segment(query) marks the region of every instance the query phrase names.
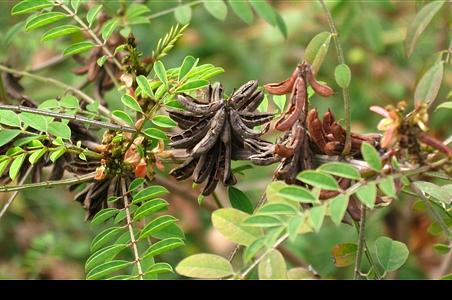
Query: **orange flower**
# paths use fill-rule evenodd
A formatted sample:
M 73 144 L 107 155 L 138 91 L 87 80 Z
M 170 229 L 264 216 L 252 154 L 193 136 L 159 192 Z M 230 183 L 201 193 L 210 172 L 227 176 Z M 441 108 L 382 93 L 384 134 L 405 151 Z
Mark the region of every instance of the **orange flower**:
M 383 116 L 384 117 L 379 123 L 377 127 L 379 130 L 384 131 L 383 137 L 381 141 L 381 146 L 384 148 L 388 148 L 394 146 L 400 139 L 400 135 L 398 129 L 401 124 L 401 118 L 397 111 L 394 107 L 390 105 L 385 109 L 379 106 L 371 106 L 370 110 Z

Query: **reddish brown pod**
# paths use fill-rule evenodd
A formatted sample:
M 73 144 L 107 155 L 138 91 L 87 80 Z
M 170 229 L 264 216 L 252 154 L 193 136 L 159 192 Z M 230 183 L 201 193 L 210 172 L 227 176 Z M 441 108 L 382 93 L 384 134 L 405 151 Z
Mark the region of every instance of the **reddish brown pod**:
M 293 72 L 289 78 L 281 82 L 277 83 L 271 83 L 264 85 L 264 89 L 269 93 L 275 95 L 283 95 L 287 94 L 291 92 L 297 79 L 299 76 L 301 68 L 301 65 L 298 65 Z

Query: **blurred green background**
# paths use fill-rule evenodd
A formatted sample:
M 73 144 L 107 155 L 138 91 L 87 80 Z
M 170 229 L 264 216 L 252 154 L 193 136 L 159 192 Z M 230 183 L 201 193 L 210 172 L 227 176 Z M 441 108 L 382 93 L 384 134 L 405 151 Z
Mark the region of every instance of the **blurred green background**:
M 406 58 L 403 44 L 407 25 L 413 20 L 415 13 L 428 1 L 327 1 L 338 29 L 346 60 L 352 71 L 351 89 L 353 130 L 362 133 L 375 132 L 380 117 L 368 110 L 371 105 L 383 106 L 405 100 L 411 105 L 417 80 L 433 62 L 438 51 L 447 49 L 451 36 L 450 27 L 451 21 L 450 8 L 445 5 L 421 37 L 412 58 Z M 215 19 L 200 5 L 194 6 L 191 24 L 174 49 L 163 61 L 167 67 L 179 66 L 186 55 L 200 57 L 200 63 L 210 63 L 224 68 L 226 72 L 216 78 L 224 84 L 228 93 L 248 80 L 258 79 L 260 84 L 281 81 L 290 75 L 296 64 L 302 60 L 305 47 L 316 34 L 330 29 L 319 4 L 315 1 L 295 1 L 270 1 L 282 16 L 288 27 L 288 38 L 284 39 L 279 31 L 256 16 L 252 25 L 247 25 L 229 10 L 225 23 Z M 80 205 L 72 200 L 73 195 L 62 188 L 50 190 L 44 189 L 23 193 L 17 198 L 5 217 L 0 221 L 0 278 L 84 278 L 84 262 L 88 256 L 91 239 L 100 228 L 92 229 L 84 219 L 84 212 Z M 401 278 L 426 278 L 440 263 L 441 256 L 431 251 L 432 245 L 442 240 L 426 232 L 430 224 L 424 213 L 411 209 L 415 199 L 402 198 L 388 207 L 380 209 L 370 216 L 367 234 L 371 249 L 377 236 L 389 235 L 408 244 L 413 255 L 408 262 L 394 277 Z M 351 278 L 352 268 L 336 268 L 330 251 L 336 243 L 356 242 L 356 233 L 353 227 L 342 225 L 338 227 L 329 222 L 319 233 L 299 237 L 295 243 L 285 245 L 294 256 L 288 264 L 309 264 L 324 278 Z M 41 43 L 39 32 L 27 33 L 21 28 L 8 42 L 6 32 L 25 17 L 10 17 L 9 13 L 15 1 L 1 0 L 0 5 L 0 62 L 7 62 L 17 69 L 27 69 L 60 53 L 67 44 L 59 40 L 52 43 Z M 187 235 L 187 246 L 162 258 L 174 266 L 182 258 L 195 253 L 208 251 L 227 255 L 232 245 L 211 228 L 210 213 L 193 202 L 174 194 L 169 197 L 173 212 L 180 220 Z M 334 69 L 338 62 L 333 43 L 316 79 L 327 82 L 337 93 L 328 99 L 313 96 L 311 103 L 319 108 L 321 115 L 330 106 L 338 119 L 343 118 L 343 108 L 340 90 L 334 80 Z M 157 42 L 176 22 L 173 13 L 152 20 L 150 25 L 135 25 L 132 30 L 138 40 L 139 49 L 149 55 Z M 240 176 L 238 186 L 256 202 L 270 180 L 274 166 L 246 170 L 246 176 Z M 74 75 L 69 71 L 78 65 L 71 58 L 64 63 L 38 73 L 74 85 L 83 81 L 83 77 Z M 450 110 L 439 110 L 431 115 L 430 125 L 435 135 L 443 139 L 452 133 Z M 61 95 L 62 91 L 24 77 L 22 82 L 26 88 L 26 93 L 36 99 L 43 100 Z M 176 6 L 180 1 L 142 1 L 155 13 Z M 452 78 L 449 65 L 436 103 L 445 101 L 450 89 Z M 112 91 L 106 97 L 112 108 L 119 104 L 118 92 Z M 105 4 L 110 11 L 115 11 L 119 3 L 107 0 Z M 190 192 L 192 183 L 186 182 L 182 185 Z M 404 224 L 394 227 L 402 215 Z M 2 194 L 0 200 L 2 204 L 7 196 Z M 164 278 L 178 278 L 176 274 Z M 226 192 L 218 193 L 225 199 Z

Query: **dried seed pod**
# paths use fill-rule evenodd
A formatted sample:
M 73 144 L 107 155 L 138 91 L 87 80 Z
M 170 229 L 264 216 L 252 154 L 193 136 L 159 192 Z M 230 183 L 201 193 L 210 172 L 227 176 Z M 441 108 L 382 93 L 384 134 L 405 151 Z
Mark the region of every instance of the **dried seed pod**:
M 260 136 L 264 133 L 252 130 L 255 126 L 264 125 L 272 119 L 273 115 L 266 113 L 257 113 L 253 111 L 263 99 L 263 93 L 257 90 L 257 81 L 249 81 L 234 92 L 229 101 L 224 100 L 222 85 L 218 84 L 208 87 L 206 96 L 209 101 L 207 104 L 184 94 L 177 96 L 186 111 L 169 111 L 170 115 L 184 131 L 171 137 L 170 146 L 180 149 L 185 149 L 190 156 L 182 165 L 170 172 L 178 181 L 192 176 L 195 183 L 201 183 L 207 181 L 202 191 L 202 195 L 208 195 L 214 191 L 217 183 L 221 181 L 225 185 L 232 185 L 236 183 L 236 179 L 231 170 L 231 160 L 248 159 L 254 155 L 270 154 L 271 143 L 260 140 Z
M 295 82 L 293 91 L 292 92 L 290 100 L 291 100 L 291 105 L 288 111 L 277 121 L 274 128 L 280 131 L 285 131 L 293 127 L 293 126 L 300 117 L 303 111 L 307 104 L 307 98 L 306 85 L 305 81 L 302 77 L 298 77 Z
M 297 77 L 299 77 L 300 71 L 300 66 L 297 66 L 289 78 L 281 82 L 277 83 L 272 83 L 264 85 L 264 89 L 269 93 L 275 95 L 282 95 L 290 93 L 292 90 L 296 81 Z
M 328 97 L 334 94 L 334 92 L 329 86 L 321 84 L 316 80 L 311 68 L 309 65 L 305 64 L 304 70 L 306 75 L 306 78 L 308 82 L 315 92 L 321 96 L 326 97 Z

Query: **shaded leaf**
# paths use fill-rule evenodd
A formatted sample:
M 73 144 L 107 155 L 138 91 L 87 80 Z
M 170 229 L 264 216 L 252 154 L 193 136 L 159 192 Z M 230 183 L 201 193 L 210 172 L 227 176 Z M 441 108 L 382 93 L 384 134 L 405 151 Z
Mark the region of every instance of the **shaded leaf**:
M 211 15 L 219 20 L 223 21 L 226 19 L 227 13 L 227 9 L 228 11 L 226 4 L 221 0 L 212 1 L 210 0 L 206 0 L 204 1 L 203 2 L 204 6 L 206 9 Z
M 247 1 L 246 1 L 229 0 L 228 2 L 235 14 L 239 17 L 246 23 L 250 26 L 253 21 L 254 17 L 252 10 Z
M 246 247 L 244 252 L 243 255 L 243 259 L 245 263 L 248 263 L 265 245 L 265 236 L 264 236 L 254 240 L 251 244 Z
M 421 102 L 425 102 L 428 106 L 434 101 L 438 94 L 442 81 L 444 70 L 443 62 L 441 60 L 435 64 L 429 69 L 427 71 L 422 77 L 418 83 L 415 90 L 414 99 L 415 103 Z
M 91 222 L 91 225 L 97 225 L 103 223 L 109 219 L 117 215 L 119 211 L 117 208 L 105 208 L 98 212 L 93 218 Z
M 85 264 L 85 271 L 88 272 L 94 268 L 95 267 L 107 261 L 109 261 L 115 258 L 120 252 L 128 247 L 128 245 L 124 244 L 118 244 L 116 245 L 112 245 L 102 249 L 92 254 L 87 260 Z
M 120 234 L 126 231 L 127 230 L 123 227 L 110 227 L 97 234 L 94 238 L 91 243 L 90 249 L 91 253 L 96 251 L 108 243 L 109 243 Z
M 184 25 L 189 23 L 191 19 L 192 14 L 192 10 L 190 6 L 188 5 L 180 5 L 175 9 L 174 14 L 176 19 L 179 23 Z
M 416 16 L 412 22 L 410 22 L 407 32 L 405 43 L 405 50 L 408 57 L 412 54 L 415 48 L 417 40 L 422 33 L 433 18 L 436 13 L 440 10 L 444 2 L 445 1 L 434 1 L 424 6 L 416 15 Z
M 253 207 L 247 195 L 240 190 L 234 187 L 230 186 L 228 188 L 228 196 L 232 207 L 247 213 L 251 214 L 253 211 Z
M 334 72 L 335 79 L 337 83 L 340 87 L 344 89 L 348 87 L 350 83 L 351 79 L 351 72 L 349 67 L 345 64 L 339 64 L 335 69 L 335 74 Z
M 330 43 L 331 37 L 331 32 L 323 32 L 316 35 L 309 43 L 305 50 L 304 58 L 311 66 L 314 73 L 317 73 L 328 51 Z
M 335 245 L 332 251 L 335 266 L 338 267 L 346 267 L 351 265 L 354 264 L 357 251 L 357 245 L 353 243 L 342 243 L 344 244 L 339 244 Z
M 378 238 L 375 243 L 376 249 L 376 255 L 380 264 L 386 272 L 394 271 L 401 267 L 406 261 L 409 255 L 409 251 L 407 247 L 404 243 L 397 241 L 391 239 L 383 236 Z

